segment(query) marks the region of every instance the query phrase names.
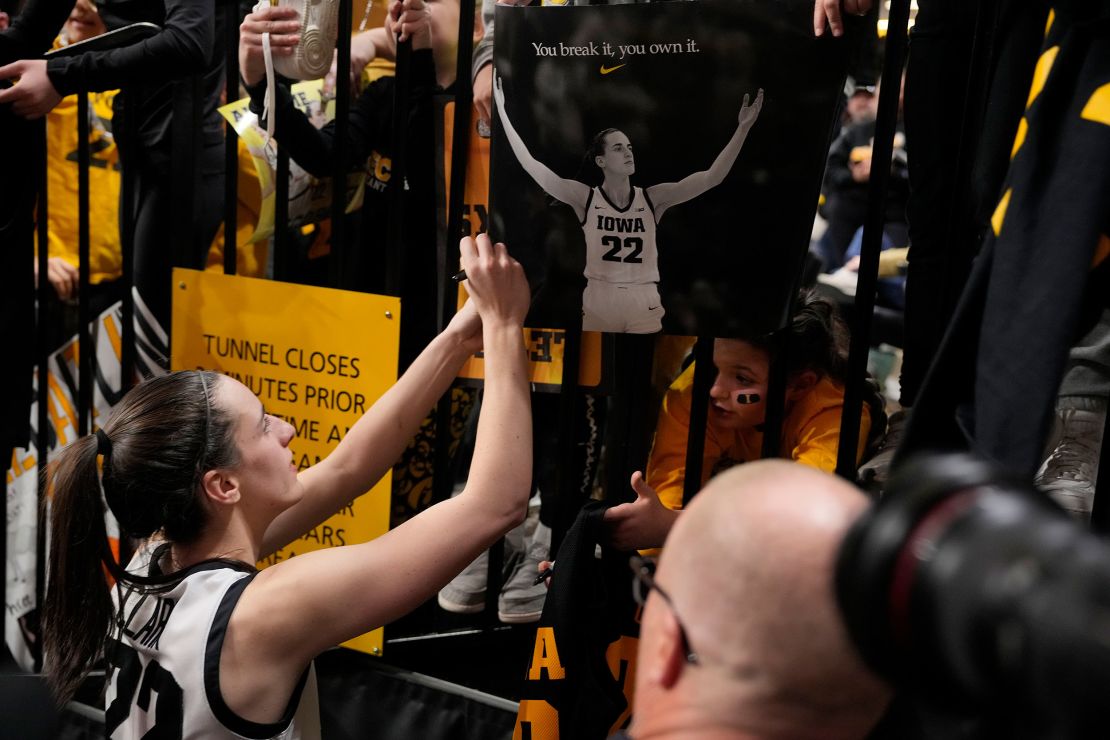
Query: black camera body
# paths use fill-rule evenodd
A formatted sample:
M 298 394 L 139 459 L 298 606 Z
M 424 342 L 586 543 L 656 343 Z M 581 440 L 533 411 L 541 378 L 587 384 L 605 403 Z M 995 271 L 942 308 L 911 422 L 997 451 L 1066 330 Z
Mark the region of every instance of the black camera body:
M 836 576 L 836 593 L 849 633 L 871 668 L 896 686 L 907 690 L 948 711 L 1009 719 L 1017 737 L 1110 737 L 1110 545 L 1084 530 L 1043 494 L 980 460 L 967 455 L 931 455 L 908 460 L 891 480 L 886 496 L 854 525 L 840 548 Z

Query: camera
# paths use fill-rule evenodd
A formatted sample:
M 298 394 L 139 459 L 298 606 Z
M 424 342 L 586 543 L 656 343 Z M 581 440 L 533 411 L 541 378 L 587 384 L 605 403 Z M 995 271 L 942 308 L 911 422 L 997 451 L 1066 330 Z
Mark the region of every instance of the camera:
M 949 454 L 911 458 L 894 473 L 885 497 L 852 526 L 841 546 L 836 567 L 836 595 L 851 638 L 870 667 L 899 689 L 943 710 L 1005 724 L 1007 737 L 1080 738 L 1110 737 L 1110 545 L 1084 529 L 1027 482 L 1019 480 L 973 456 Z

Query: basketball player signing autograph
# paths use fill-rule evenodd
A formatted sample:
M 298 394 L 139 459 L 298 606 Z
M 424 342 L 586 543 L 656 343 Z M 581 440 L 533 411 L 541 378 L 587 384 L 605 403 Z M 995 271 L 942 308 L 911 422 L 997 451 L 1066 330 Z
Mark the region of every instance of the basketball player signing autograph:
M 71 443 L 52 463 L 51 551 L 43 617 L 45 672 L 59 704 L 65 703 L 103 653 L 108 663 L 104 736 L 115 739 L 166 738 L 318 740 L 320 729 L 312 661 L 317 653 L 401 616 L 433 595 L 489 545 L 524 519 L 532 478 L 530 401 L 521 329 L 530 299 L 523 268 L 499 245 L 482 236 L 462 240 L 460 254 L 470 299 L 389 390 L 356 422 L 326 459 L 300 472 L 291 462 L 294 427 L 269 413 L 250 390 L 232 378 L 212 372 L 184 371 L 152 379 L 129 391 L 102 428 Z M 464 490 L 372 541 L 298 554 L 259 572 L 253 564 L 299 537 L 370 488 L 393 465 L 433 404 L 450 386 L 462 364 L 479 349 L 486 357 L 486 383 L 471 467 Z M 126 534 L 144 541 L 127 569 L 116 562 L 106 538 L 104 500 Z M 102 561 L 116 579 L 110 591 Z
M 602 183 L 593 187 L 577 180 L 562 178 L 533 156 L 509 119 L 500 78 L 495 83 L 494 98 L 504 132 L 519 163 L 546 193 L 572 207 L 585 234 L 587 283 L 583 296 L 583 330 L 642 334 L 660 331 L 664 312 L 658 290 L 659 277 L 656 226 L 670 207 L 686 202 L 720 184 L 731 169 L 762 108 L 764 91 L 760 88 L 752 102 L 746 93 L 739 113 L 737 129 L 708 169 L 690 174 L 679 182 L 663 183 L 643 188 L 631 185 L 630 177 L 636 171 L 633 147 L 625 133 L 611 127 L 596 134 L 584 156 L 601 171 Z

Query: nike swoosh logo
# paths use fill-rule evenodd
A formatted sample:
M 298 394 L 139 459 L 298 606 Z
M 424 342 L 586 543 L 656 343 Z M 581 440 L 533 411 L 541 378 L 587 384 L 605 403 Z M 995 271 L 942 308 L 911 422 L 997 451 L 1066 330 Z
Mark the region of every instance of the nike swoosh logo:
M 650 311 L 656 310 L 661 307 L 659 306 L 649 306 L 648 309 Z
M 621 68 L 627 64 L 627 63 L 619 65 L 612 67 L 608 67 L 608 68 L 603 65 L 600 68 L 600 72 L 603 76 L 611 73 Z

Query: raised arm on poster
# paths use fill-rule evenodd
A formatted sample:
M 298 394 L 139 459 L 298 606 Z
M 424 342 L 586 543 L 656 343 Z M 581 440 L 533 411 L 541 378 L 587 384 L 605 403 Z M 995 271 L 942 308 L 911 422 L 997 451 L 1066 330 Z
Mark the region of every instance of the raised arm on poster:
M 572 207 L 585 234 L 587 286 L 583 294 L 583 330 L 650 334 L 661 330 L 664 311 L 656 286 L 660 279 L 655 227 L 669 208 L 692 199 L 721 183 L 732 167 L 763 106 L 763 88 L 759 89 L 753 102 L 744 94 L 735 132 L 707 170 L 696 172 L 677 182 L 663 183 L 641 188 L 631 185 L 630 178 L 635 172 L 634 148 L 627 135 L 614 127 L 599 131 L 589 144 L 580 170 L 589 170 L 591 164 L 600 170 L 602 182 L 594 187 L 575 179 L 563 178 L 533 156 L 509 118 L 501 78 L 497 78 L 493 95 L 505 135 L 520 165 L 547 194 Z
M 532 483 L 530 401 L 521 331 L 530 296 L 523 270 L 502 246 L 483 236 L 460 244 L 471 299 L 393 387 L 367 412 L 326 460 L 298 475 L 288 448 L 294 428 L 268 413 L 251 390 L 230 377 L 203 371 L 182 371 L 148 381 L 130 392 L 103 428 L 70 444 L 55 466 L 50 584 L 45 605 L 47 671 L 60 703 L 65 701 L 109 642 L 108 733 L 127 722 L 126 734 L 137 735 L 172 721 L 189 736 L 238 733 L 316 737 L 309 666 L 318 652 L 402 615 L 428 598 L 501 535 L 523 520 Z M 391 465 L 438 395 L 449 386 L 463 359 L 482 348 L 487 368 L 484 401 L 468 483 L 461 494 L 430 508 L 374 541 L 304 553 L 256 573 L 252 565 L 265 551 L 289 539 L 365 489 Z M 127 572 L 107 552 L 100 484 L 123 531 L 147 540 Z M 127 606 L 112 605 L 100 559 L 109 564 Z

